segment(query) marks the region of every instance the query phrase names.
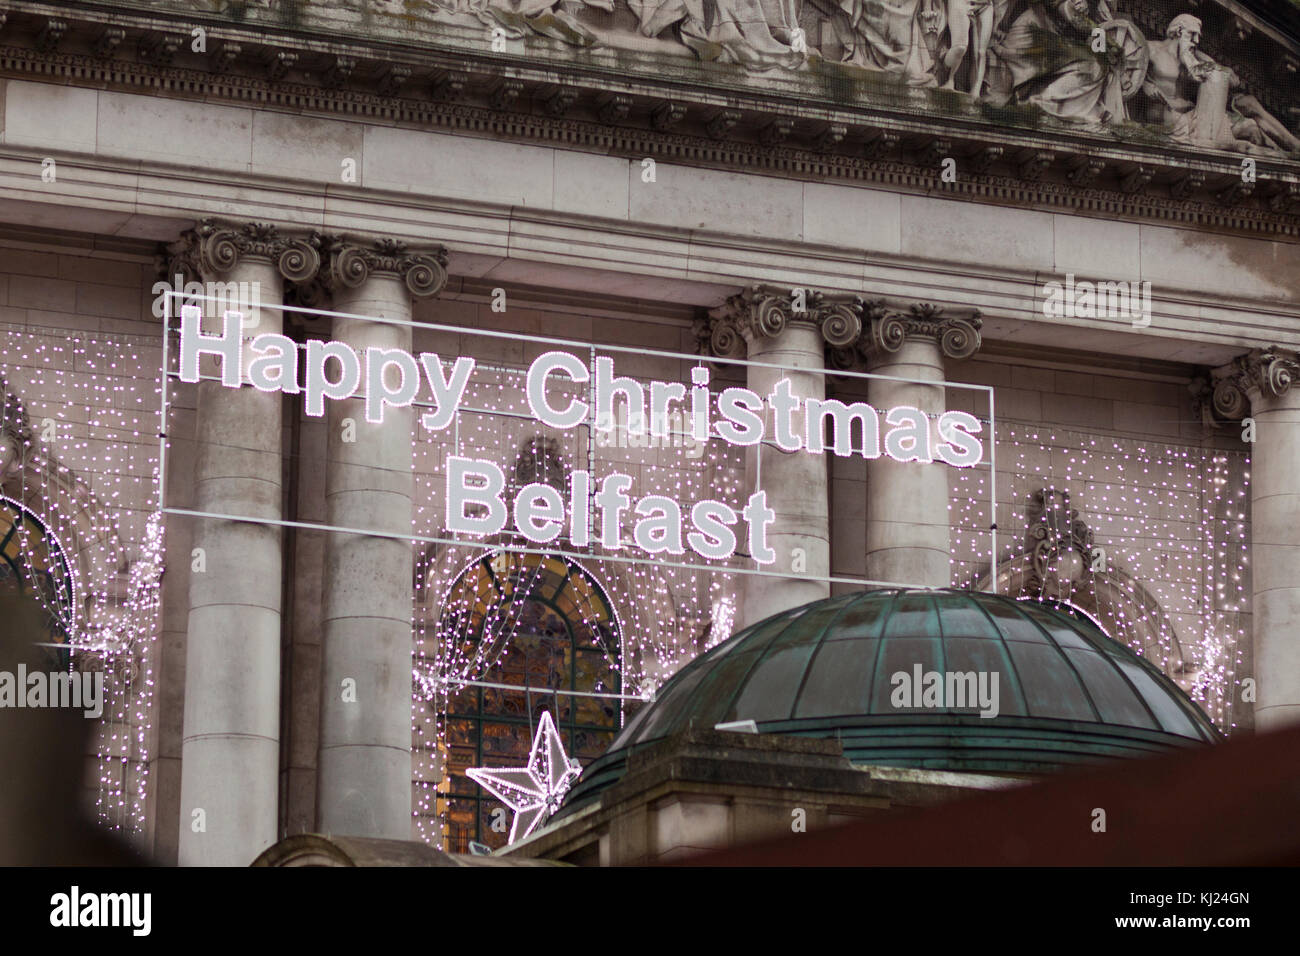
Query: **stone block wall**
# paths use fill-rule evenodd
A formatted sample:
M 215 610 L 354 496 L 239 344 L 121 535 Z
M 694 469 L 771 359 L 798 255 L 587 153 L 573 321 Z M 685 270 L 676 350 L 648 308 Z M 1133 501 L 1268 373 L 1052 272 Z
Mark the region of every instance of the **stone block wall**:
M 5 493 L 27 504 L 67 548 L 79 591 L 76 612 L 103 650 L 74 653 L 73 664 L 92 671 L 106 669 L 104 714 L 91 737 L 85 776 L 85 802 L 89 812 L 147 842 L 154 815 L 146 816 L 146 793 L 167 779 L 164 754 L 179 747 L 179 728 L 157 718 L 171 704 L 178 687 L 163 664 L 162 647 L 176 640 L 175 620 L 163 624 L 132 589 L 132 570 L 144 557 L 149 520 L 157 507 L 158 435 L 161 328 L 152 315 L 153 266 L 146 256 L 15 241 L 0 243 L 0 372 L 25 409 L 34 439 L 27 454 L 50 463 L 45 476 L 29 470 L 5 479 Z M 120 650 L 125 639 L 134 645 L 132 652 Z

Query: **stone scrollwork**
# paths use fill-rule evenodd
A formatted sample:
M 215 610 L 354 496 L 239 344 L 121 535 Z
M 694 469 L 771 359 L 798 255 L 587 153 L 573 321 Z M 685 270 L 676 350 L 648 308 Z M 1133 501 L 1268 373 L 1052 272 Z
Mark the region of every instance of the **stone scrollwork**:
M 318 248 L 312 239 L 282 235 L 276 226 L 265 223 L 247 223 L 235 225 L 208 219 L 200 222 L 197 227 L 183 238 L 183 246 L 177 258 L 184 268 L 204 276 L 215 276 L 227 273 L 246 257 L 271 260 L 285 279 L 294 283 L 308 281 L 319 269 L 321 260 Z
M 868 318 L 869 335 L 868 352 L 897 352 L 908 338 L 925 337 L 937 340 L 944 355 L 953 359 L 966 359 L 980 348 L 982 323 L 977 310 L 955 315 L 945 315 L 943 308 L 927 303 L 912 304 L 906 312 L 891 311 L 878 300 L 859 300 L 859 306 Z
M 708 319 L 698 321 L 695 329 L 700 353 L 724 358 L 744 358 L 748 344 L 758 338 L 776 338 L 794 323 L 806 323 L 818 328 L 826 345 L 833 350 L 851 347 L 862 335 L 862 321 L 853 300 L 847 296 L 836 296 L 805 288 L 786 290 L 763 286 L 754 286 L 730 298 L 721 306 L 711 311 Z
M 743 359 L 746 353 L 746 344 L 736 323 L 729 316 L 711 315 L 709 317 L 696 319 L 693 330 L 697 341 L 696 350 L 698 354 L 718 358 Z
M 742 331 L 748 331 L 751 337 L 759 335 L 770 338 L 778 337 L 790 324 L 793 310 L 792 299 L 764 293 L 756 295 L 752 301 L 748 315 L 750 320 L 747 324 L 741 324 Z
M 1300 370 L 1300 357 L 1295 352 L 1278 349 L 1252 351 L 1248 366 L 1253 384 L 1262 392 L 1270 397 L 1280 397 L 1288 391 Z
M 834 349 L 850 346 L 860 337 L 862 330 L 862 320 L 852 304 L 837 302 L 825 305 L 822 309 L 820 323 L 823 336 L 827 344 Z
M 745 358 L 748 343 L 759 337 L 776 337 L 793 322 L 805 322 L 818 328 L 826 347 L 827 368 L 844 371 L 862 370 L 872 354 L 897 352 L 908 338 L 927 337 L 936 341 L 945 356 L 955 359 L 969 358 L 981 345 L 979 311 L 970 309 L 947 315 L 942 307 L 926 303 L 915 303 L 904 309 L 894 309 L 883 300 L 829 294 L 807 289 L 787 290 L 756 286 L 728 299 L 725 304 L 711 311 L 707 319 L 698 320 L 695 329 L 699 353 L 725 358 Z
M 1214 369 L 1191 384 L 1190 390 L 1206 425 L 1216 425 L 1239 421 L 1249 415 L 1256 395 L 1263 398 L 1279 398 L 1287 393 L 1300 375 L 1300 356 L 1295 351 L 1274 347 L 1251 351 L 1234 359 L 1227 365 Z
M 411 294 L 417 297 L 433 296 L 441 291 L 447 280 L 447 250 L 440 246 L 421 252 L 411 252 L 401 241 L 385 238 L 362 243 L 335 236 L 321 236 L 318 240 L 328 259 L 327 284 L 343 288 L 357 288 L 373 274 L 388 274 L 400 277 Z
M 1039 593 L 1051 578 L 1064 578 L 1066 582 L 1076 579 L 1082 574 L 1093 543 L 1093 534 L 1077 509 L 1070 508 L 1070 495 L 1068 491 L 1052 488 L 1040 488 L 1030 496 L 1026 510 L 1025 551 L 1030 558 L 1032 570 L 1025 588 L 1031 593 Z
M 388 238 L 356 240 L 314 232 L 300 236 L 286 235 L 276 225 L 253 222 L 238 224 L 207 218 L 183 235 L 180 242 L 159 251 L 158 267 L 168 281 L 175 276 L 198 280 L 223 276 L 236 267 L 241 260 L 252 258 L 271 261 L 290 286 L 288 292 L 297 305 L 318 307 L 332 289 L 359 287 L 371 274 L 387 274 L 399 276 L 412 296 L 425 297 L 438 294 L 447 283 L 447 250 L 442 246 L 410 251 L 403 242 Z
M 1026 498 L 1024 518 L 1025 523 L 1022 549 L 1009 566 L 1010 575 L 1005 581 L 1007 592 L 1018 596 L 1070 601 L 1082 600 L 1083 605 L 1096 606 L 1096 580 L 1099 569 L 1093 566 L 1096 555 L 1093 533 L 1079 511 L 1071 506 L 1071 495 L 1066 490 L 1049 486 L 1037 489 Z
M 277 266 L 282 276 L 287 280 L 294 283 L 302 283 L 311 280 L 316 274 L 320 266 L 320 252 L 306 240 L 290 239 L 285 244 L 277 260 Z
M 1239 420 L 1248 414 L 1250 405 L 1249 398 L 1237 384 L 1231 380 L 1224 378 L 1215 383 L 1211 395 L 1211 400 L 1214 413 L 1217 417 L 1230 420 Z
M 0 484 L 9 476 L 21 470 L 23 458 L 23 449 L 30 447 L 33 440 L 33 434 L 27 412 L 20 398 L 10 390 L 5 378 L 0 375 L 0 399 L 3 403 L 0 421 Z

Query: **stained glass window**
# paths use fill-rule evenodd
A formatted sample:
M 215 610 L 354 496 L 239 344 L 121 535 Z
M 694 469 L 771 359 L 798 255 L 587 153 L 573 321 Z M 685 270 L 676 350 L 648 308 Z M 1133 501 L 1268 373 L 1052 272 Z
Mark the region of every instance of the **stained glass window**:
M 585 764 L 602 754 L 620 727 L 620 702 L 617 696 L 584 696 L 621 693 L 618 624 L 603 588 L 586 570 L 570 560 L 553 556 L 495 554 L 473 564 L 461 576 L 445 601 L 442 616 L 453 619 L 443 633 L 455 633 L 472 642 L 501 642 L 503 647 L 475 683 L 449 695 L 446 705 L 445 742 L 446 773 L 439 789 L 446 822 L 446 848 L 464 854 L 471 839 L 495 848 L 506 844 L 512 813 L 465 775 L 467 767 L 525 767 L 541 712 L 550 711 L 570 757 Z M 555 691 L 579 691 L 585 695 L 562 694 Z

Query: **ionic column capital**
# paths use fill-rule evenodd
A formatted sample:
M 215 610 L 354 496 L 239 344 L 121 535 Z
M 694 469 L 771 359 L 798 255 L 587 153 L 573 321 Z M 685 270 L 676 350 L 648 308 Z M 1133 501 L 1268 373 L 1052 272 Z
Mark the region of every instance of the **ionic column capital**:
M 1300 356 L 1295 351 L 1278 347 L 1256 349 L 1236 357 L 1226 365 L 1213 369 L 1192 383 L 1191 390 L 1204 419 L 1209 424 L 1238 421 L 1250 414 L 1252 407 L 1262 399 L 1276 399 L 1288 394 L 1295 379 L 1300 375 Z
M 745 358 L 749 347 L 761 339 L 778 337 L 788 328 L 801 326 L 818 329 L 825 344 L 833 348 L 845 347 L 857 340 L 862 332 L 861 319 L 852 297 L 843 295 L 838 296 L 807 288 L 784 289 L 771 286 L 755 285 L 730 298 L 722 305 L 710 311 L 707 318 L 697 321 L 695 329 L 699 353 L 726 358 Z
M 277 225 L 257 222 L 236 223 L 215 219 L 205 219 L 182 235 L 180 242 L 169 247 L 165 263 L 170 273 L 180 272 L 188 276 L 211 277 L 228 273 L 242 261 L 255 259 L 271 262 L 286 281 L 298 283 L 310 280 L 320 267 L 321 259 L 317 237 L 309 233 L 300 235 L 284 234 Z
M 426 297 L 438 294 L 447 282 L 447 250 L 441 245 L 410 251 L 405 243 L 389 238 L 354 240 L 341 236 L 321 236 L 317 238 L 328 265 L 322 277 L 332 290 L 358 288 L 373 275 L 387 275 L 400 279 L 413 296 Z
M 978 309 L 953 311 L 928 303 L 912 303 L 904 309 L 893 308 L 884 301 L 858 299 L 858 306 L 861 311 L 869 338 L 864 343 L 868 353 L 897 353 L 908 339 L 929 339 L 934 341 L 944 356 L 953 359 L 969 359 L 980 347 L 982 321 Z
M 980 311 L 973 308 L 952 310 L 929 303 L 894 304 L 883 299 L 869 299 L 858 297 L 853 304 L 861 318 L 862 333 L 849 345 L 832 350 L 829 363 L 833 368 L 849 371 L 861 371 L 900 351 L 908 340 L 930 340 L 944 357 L 960 360 L 971 357 L 982 345 Z

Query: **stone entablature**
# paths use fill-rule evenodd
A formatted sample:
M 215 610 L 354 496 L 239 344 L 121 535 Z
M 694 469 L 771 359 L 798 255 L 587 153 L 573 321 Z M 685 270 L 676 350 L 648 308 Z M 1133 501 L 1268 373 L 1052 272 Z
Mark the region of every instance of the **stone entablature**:
M 491 54 L 450 23 L 436 27 L 444 43 L 413 51 L 407 34 L 389 39 L 381 30 L 334 35 L 324 43 L 251 6 L 243 23 L 224 13 L 194 14 L 155 4 L 152 19 L 40 3 L 13 3 L 3 31 L 0 73 L 154 91 L 185 98 L 265 103 L 285 108 L 410 123 L 508 139 L 537 139 L 604 153 L 657 157 L 690 164 L 768 170 L 793 178 L 862 180 L 904 189 L 941 190 L 957 198 L 1078 208 L 1101 215 L 1148 216 L 1222 228 L 1299 235 L 1300 175 L 1293 157 L 1268 146 L 1289 135 L 1287 107 L 1296 100 L 1294 75 L 1282 68 L 1267 91 L 1236 62 L 1218 73 L 1241 80 L 1222 111 L 1211 101 L 1201 113 L 1218 121 L 1193 123 L 1187 114 L 1170 115 L 1166 130 L 1134 123 L 1089 125 L 1054 117 L 1028 101 L 996 109 L 968 94 L 895 81 L 886 70 L 820 61 L 816 68 L 729 71 L 725 89 L 714 66 L 681 57 L 666 74 L 664 52 L 590 50 L 578 61 L 537 66 L 562 41 L 530 38 L 528 56 Z M 1222 149 L 1199 144 L 1192 132 L 1240 130 Z M 1242 182 L 1239 147 L 1258 153 L 1256 182 Z M 207 32 L 204 52 L 191 50 L 190 25 L 202 21 Z M 956 183 L 940 180 L 943 158 L 959 164 Z M 56 37 L 47 28 L 54 18 L 64 26 Z M 1279 50 L 1278 64 L 1292 63 L 1292 53 Z

